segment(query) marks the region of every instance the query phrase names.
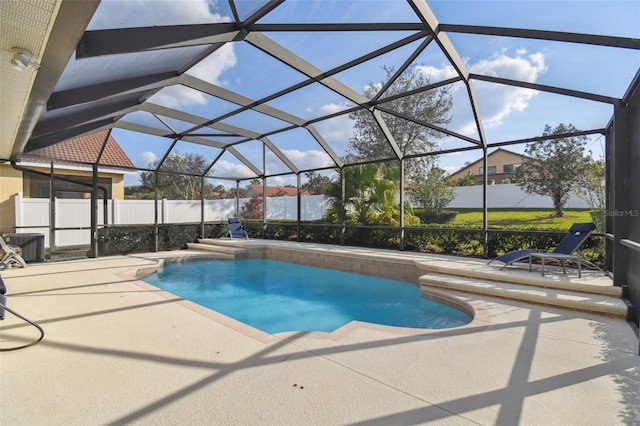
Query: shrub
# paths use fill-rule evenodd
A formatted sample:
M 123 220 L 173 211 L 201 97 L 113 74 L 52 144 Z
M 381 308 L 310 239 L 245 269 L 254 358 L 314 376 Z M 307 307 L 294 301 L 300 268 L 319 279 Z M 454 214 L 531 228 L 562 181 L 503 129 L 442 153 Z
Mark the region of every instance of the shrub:
M 99 229 L 98 236 L 99 256 L 134 253 L 151 252 L 155 251 L 155 225 L 123 225 Z M 201 224 L 171 224 L 169 225 L 158 225 L 158 250 L 166 250 L 186 248 L 187 243 L 196 242 L 200 234 Z M 223 235 L 226 231 L 226 224 L 220 223 L 205 224 L 204 233 L 205 238 L 216 238 Z
M 454 211 L 443 211 L 439 212 L 425 211 L 418 211 L 414 211 L 414 215 L 418 217 L 421 223 L 426 224 L 442 224 L 447 223 L 453 220 L 457 216 L 458 212 Z
M 405 240 L 405 249 L 422 252 L 482 257 L 483 237 L 483 231 L 476 228 L 448 228 L 432 226 L 428 228 L 409 228 L 406 233 Z M 543 250 L 553 250 L 566 234 L 565 232 L 548 232 L 532 227 L 523 229 L 490 230 L 488 236 L 487 253 L 488 257 L 492 258 L 509 251 L 528 248 Z M 602 237 L 592 236 L 581 246 L 586 257 L 594 263 L 602 265 L 604 258 L 604 252 L 600 249 Z
M 154 227 L 151 225 L 137 225 L 135 226 L 112 226 L 108 228 L 99 229 L 98 234 L 98 251 L 100 256 L 155 251 L 154 234 Z

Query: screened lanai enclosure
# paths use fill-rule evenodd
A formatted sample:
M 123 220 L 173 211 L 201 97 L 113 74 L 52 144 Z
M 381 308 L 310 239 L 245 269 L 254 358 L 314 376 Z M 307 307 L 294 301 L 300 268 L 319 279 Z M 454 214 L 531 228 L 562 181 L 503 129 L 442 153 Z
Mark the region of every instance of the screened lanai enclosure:
M 421 242 L 430 235 L 445 235 L 450 253 L 495 256 L 497 240 L 519 242 L 515 233 L 490 224 L 488 212 L 499 207 L 492 195 L 493 183 L 488 156 L 499 147 L 523 155 L 525 147 L 539 142 L 576 138 L 590 155 L 605 162 L 606 223 L 597 237 L 606 247 L 603 264 L 636 307 L 640 305 L 640 10 L 638 1 L 538 1 L 312 0 L 156 0 L 129 2 L 114 0 L 30 0 L 0 2 L 2 33 L 1 166 L 52 181 L 47 195 L 53 197 L 56 180 L 91 199 L 91 255 L 107 254 L 111 237 L 136 234 L 135 227 L 121 228 L 109 223 L 106 190 L 99 170 L 110 167 L 107 142 L 113 138 L 131 162 L 121 174 L 126 186 L 155 185 L 153 231 L 157 250 L 163 179 L 197 186 L 186 198 L 199 202 L 199 219 L 189 228 L 194 238 L 218 236 L 220 220 L 205 213 L 205 203 L 223 192 L 233 195 L 252 184 L 260 188 L 261 218 L 245 223 L 253 237 L 384 247 L 403 250 L 424 250 Z M 413 220 L 411 191 L 426 175 L 419 170 L 436 169 L 449 174 L 477 161 L 480 182 L 474 206 L 482 213 L 482 225 L 471 229 L 421 226 Z M 57 176 L 71 163 L 46 155 L 50 147 L 102 131 L 102 147 L 73 165 L 90 168 L 92 178 L 79 183 L 78 178 Z M 367 220 L 378 205 L 353 206 L 351 192 L 360 190 L 369 173 L 378 173 L 376 185 L 391 185 L 396 191 L 389 203 L 394 213 L 385 220 Z M 269 220 L 268 187 L 296 188 L 285 220 Z M 303 196 L 318 181 L 332 187 L 331 197 L 312 220 L 305 220 Z M 364 208 L 363 221 L 346 220 L 357 208 Z M 28 166 L 38 159 L 50 172 L 35 172 Z M 241 213 L 240 201 L 231 202 L 233 216 Z M 2 232 L 21 231 L 18 226 L 3 224 Z M 504 171 L 513 171 L 519 164 L 507 164 Z

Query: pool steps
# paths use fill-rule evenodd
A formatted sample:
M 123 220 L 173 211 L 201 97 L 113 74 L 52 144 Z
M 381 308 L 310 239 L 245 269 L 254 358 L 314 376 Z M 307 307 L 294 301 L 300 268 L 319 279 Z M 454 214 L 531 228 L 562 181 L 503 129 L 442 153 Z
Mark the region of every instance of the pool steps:
M 188 243 L 187 245 L 188 249 L 193 250 L 201 250 L 218 253 L 221 258 L 232 260 L 238 260 L 246 258 L 247 250 L 243 248 L 232 247 L 223 245 L 218 245 L 214 243 L 214 240 L 205 239 L 201 239 L 196 243 Z
M 423 292 L 433 288 L 483 295 L 527 303 L 531 303 L 627 319 L 629 308 L 622 298 L 622 289 L 611 285 L 600 285 L 578 279 L 572 271 L 566 275 L 557 270 L 542 278 L 539 269 L 529 272 L 527 268 L 511 268 L 507 271 L 496 269 L 477 263 L 471 263 L 469 267 L 462 267 L 460 262 L 419 262 L 418 267 L 427 273 L 418 279 Z

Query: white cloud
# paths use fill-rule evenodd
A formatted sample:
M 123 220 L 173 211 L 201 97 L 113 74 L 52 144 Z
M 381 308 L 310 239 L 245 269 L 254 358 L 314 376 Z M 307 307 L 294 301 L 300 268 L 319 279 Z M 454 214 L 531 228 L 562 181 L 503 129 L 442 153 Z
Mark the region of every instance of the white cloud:
M 532 82 L 536 81 L 539 75 L 547 69 L 544 63 L 544 57 L 542 53 L 531 54 L 527 57 L 519 56 L 512 57 L 502 53 L 488 59 L 484 59 L 474 64 L 469 64 L 469 70 L 473 73 L 492 76 L 496 76 L 528 82 Z
M 349 144 L 349 139 L 353 136 L 354 125 L 353 121 L 349 117 L 347 113 L 330 119 L 322 121 L 314 124 L 315 127 L 324 138 L 329 145 L 333 148 L 337 155 L 344 155 Z M 323 116 L 344 110 L 347 105 L 327 104 L 320 107 L 320 115 Z
M 532 64 L 535 64 L 538 72 L 535 74 L 541 73 L 547 70 L 547 68 L 544 63 L 544 55 L 541 53 L 536 53 L 528 56 L 531 60 Z M 537 79 L 537 74 L 536 77 Z
M 187 72 L 187 74 L 216 85 L 223 85 L 223 82 L 220 82 L 219 78 L 225 71 L 236 65 L 237 60 L 232 43 L 227 43 L 218 49 Z
M 429 77 L 431 82 L 436 82 L 444 80 L 455 77 L 458 75 L 453 66 L 449 65 L 445 66 L 442 68 L 438 68 L 431 66 L 426 66 L 422 65 L 415 67 L 417 71 Z
M 203 60 L 186 73 L 195 77 L 214 84 L 222 85 L 219 79 L 224 72 L 236 65 L 237 61 L 232 44 L 226 44 Z M 175 85 L 163 89 L 151 98 L 150 102 L 156 103 L 171 108 L 178 108 L 190 105 L 206 105 L 207 99 L 203 93 L 187 87 L 179 85 Z
M 111 0 L 103 0 L 88 28 L 92 30 L 101 29 L 146 26 L 175 25 L 179 24 L 229 22 L 231 17 L 221 16 L 220 14 L 211 12 L 208 0 L 189 0 L 185 1 L 165 0 L 129 0 L 125 1 Z
M 478 98 L 484 99 L 481 105 L 482 122 L 485 127 L 495 127 L 503 124 L 504 119 L 508 117 L 511 113 L 524 111 L 533 97 L 537 95 L 537 91 L 513 87 L 497 89 L 486 84 L 481 84 L 476 86 L 476 94 Z
M 166 87 L 150 98 L 149 101 L 169 108 L 177 109 L 189 105 L 203 105 L 207 103 L 207 101 L 203 93 L 181 85 L 176 85 L 172 86 Z
M 324 151 L 318 150 L 301 151 L 296 149 L 290 149 L 288 150 L 282 150 L 283 154 L 293 162 L 299 169 L 308 169 L 325 167 L 334 165 L 331 159 Z
M 537 95 L 538 91 L 521 88 L 474 81 L 472 83 L 477 99 L 481 100 L 479 107 L 484 127 L 500 126 L 511 113 L 525 110 L 528 106 L 531 99 Z M 510 55 L 505 49 L 489 58 L 470 63 L 469 59 L 464 60 L 471 73 L 505 78 L 527 82 L 535 82 L 547 69 L 543 53 L 530 53 L 522 48 Z M 469 105 L 467 92 L 464 84 L 455 84 L 452 93 L 454 97 L 451 128 L 459 133 L 473 137 L 477 137 L 477 128 Z M 416 67 L 416 70 L 430 77 L 432 82 L 441 81 L 458 76 L 453 66 L 448 64 L 440 67 L 423 65 Z M 354 130 L 351 122 L 346 137 L 347 127 L 331 123 L 332 127 L 326 129 L 326 134 L 334 134 L 336 139 L 343 141 L 344 147 L 348 147 L 348 140 Z
M 297 181 L 295 177 L 277 176 L 273 176 L 275 177 L 269 177 L 268 180 L 268 185 L 271 186 L 275 186 L 296 185 Z
M 382 88 L 385 85 L 381 82 L 377 82 L 372 85 L 370 84 L 365 85 L 364 89 L 363 87 L 363 92 L 366 93 L 370 92 L 374 93 L 378 93 Z
M 144 151 L 139 154 L 135 157 L 134 164 L 138 167 L 143 168 L 147 168 L 157 160 L 157 155 L 150 151 Z M 125 186 L 136 185 L 142 184 L 140 178 L 142 171 L 137 171 L 136 176 L 125 176 Z
M 142 167 L 146 167 L 150 164 L 156 161 L 157 157 L 155 153 L 148 151 L 147 151 L 140 153 L 136 158 L 136 163 L 142 166 Z
M 243 164 L 233 163 L 227 160 L 221 159 L 213 166 L 212 174 L 223 177 L 231 177 L 250 178 L 256 176 L 248 167 Z
M 463 135 L 471 137 L 477 137 L 478 133 L 477 131 L 477 127 L 475 121 L 469 121 L 457 129 L 455 129 L 455 131 Z
M 348 105 L 344 104 L 340 104 L 330 103 L 328 104 L 323 105 L 319 108 L 319 112 L 323 115 L 327 115 L 342 111 L 346 109 Z
M 514 112 L 520 112 L 526 109 L 530 101 L 539 93 L 534 90 L 482 82 L 472 82 L 476 98 L 482 101 L 479 106 L 484 127 L 500 126 L 507 117 Z M 536 82 L 542 73 L 547 70 L 543 53 L 535 53 L 525 56 L 527 52 L 523 49 L 519 49 L 516 56 L 510 56 L 504 52 L 468 65 L 470 72 L 483 75 L 493 76 L 528 82 Z M 456 131 L 466 135 L 476 135 L 476 129 L 475 124 L 470 116 L 468 121 L 459 123 Z M 457 113 L 463 113 L 460 108 L 460 104 L 454 102 L 454 118 Z

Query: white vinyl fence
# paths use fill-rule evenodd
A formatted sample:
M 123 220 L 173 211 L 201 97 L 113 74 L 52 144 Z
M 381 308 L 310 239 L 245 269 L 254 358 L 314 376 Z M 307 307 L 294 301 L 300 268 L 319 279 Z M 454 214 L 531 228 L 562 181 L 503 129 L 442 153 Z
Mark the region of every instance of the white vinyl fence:
M 489 208 L 553 208 L 553 200 L 549 197 L 529 194 L 525 191 L 515 184 L 499 184 L 487 186 L 487 204 Z M 454 200 L 449 204 L 448 208 L 482 208 L 482 186 L 476 185 L 477 186 L 454 187 L 455 196 Z M 585 209 L 590 207 L 585 201 L 575 194 L 571 194 L 568 201 L 566 208 L 577 209 Z
M 55 228 L 88 228 L 80 230 L 56 230 L 55 241 L 57 247 L 66 247 L 90 244 L 90 199 L 55 199 L 54 206 Z M 49 240 L 49 199 L 25 198 L 19 193 L 14 198 L 16 225 L 18 233 L 44 233 L 45 247 L 50 247 Z M 155 224 L 154 200 L 115 200 L 107 200 L 107 223 L 119 225 Z M 201 200 L 169 200 L 163 199 L 158 201 L 158 224 L 185 223 L 199 223 L 201 219 Z M 297 197 L 283 196 L 285 197 L 267 197 L 266 210 L 268 219 L 297 220 Z M 221 200 L 204 200 L 204 222 L 225 221 L 229 217 L 237 216 L 235 199 L 225 199 Z M 321 219 L 328 205 L 323 195 L 301 196 L 301 220 L 308 221 Z M 103 200 L 99 200 L 98 211 L 98 224 L 104 224 L 104 213 Z M 238 205 L 240 209 L 249 199 L 239 199 Z
M 83 227 L 88 229 L 78 230 L 64 230 L 56 231 L 55 239 L 57 247 L 88 245 L 90 241 L 90 199 L 55 199 L 55 228 Z M 15 212 L 17 232 L 30 233 L 42 233 L 45 237 L 45 247 L 49 247 L 49 199 L 24 198 L 18 193 L 15 197 Z M 488 208 L 553 208 L 553 203 L 549 197 L 528 194 L 514 183 L 488 186 Z M 154 211 L 154 200 L 117 200 L 108 200 L 107 212 L 109 224 L 155 224 Z M 158 224 L 185 223 L 199 223 L 201 219 L 201 202 L 197 200 L 169 200 L 163 199 L 158 201 Z M 266 203 L 267 218 L 274 220 L 282 219 L 297 220 L 297 196 L 285 196 L 283 197 L 268 197 Z M 204 222 L 225 221 L 229 217 L 237 216 L 235 198 L 221 200 L 205 200 L 204 205 Z M 456 195 L 448 208 L 482 208 L 482 186 L 470 186 L 453 188 Z M 327 201 L 323 195 L 301 196 L 301 221 L 321 219 L 328 205 Z M 573 193 L 566 208 L 589 208 L 585 201 Z M 101 199 L 98 209 L 98 223 L 103 225 L 103 205 Z M 239 199 L 238 205 L 240 209 L 249 199 Z

